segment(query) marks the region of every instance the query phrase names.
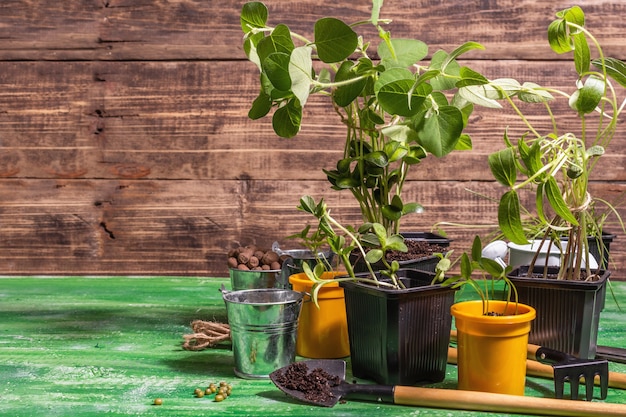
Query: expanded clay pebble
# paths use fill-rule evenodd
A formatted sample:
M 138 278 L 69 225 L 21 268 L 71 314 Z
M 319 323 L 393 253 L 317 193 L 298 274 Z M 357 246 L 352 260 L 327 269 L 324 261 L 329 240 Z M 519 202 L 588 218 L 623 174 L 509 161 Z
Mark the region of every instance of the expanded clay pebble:
M 243 246 L 231 250 L 228 254 L 228 259 L 227 263 L 229 268 L 244 270 L 279 270 L 282 266 L 282 260 L 278 254 L 270 250 L 263 250 L 253 245 Z
M 194 391 L 194 395 L 198 398 L 200 398 L 214 394 L 215 394 L 214 401 L 217 402 L 221 402 L 227 399 L 231 395 L 232 391 L 232 385 L 223 381 L 218 384 L 210 383 L 208 387 L 204 390 L 197 388 Z

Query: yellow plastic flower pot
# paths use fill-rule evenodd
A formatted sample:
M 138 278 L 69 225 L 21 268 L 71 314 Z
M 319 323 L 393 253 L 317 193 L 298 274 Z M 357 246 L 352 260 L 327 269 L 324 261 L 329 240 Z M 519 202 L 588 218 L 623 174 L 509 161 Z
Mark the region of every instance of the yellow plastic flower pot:
M 454 304 L 451 308 L 451 313 L 455 319 L 457 331 L 458 355 L 458 389 L 517 395 L 524 395 L 525 387 L 528 334 L 536 314 L 535 309 L 527 305 L 501 301 L 488 301 L 488 312 L 500 315 L 483 315 L 483 301 L 477 301 L 466 301 Z
M 319 308 L 306 296 L 302 308 L 299 321 L 296 345 L 296 351 L 297 355 L 310 358 L 342 358 L 350 355 L 345 304 L 344 291 L 336 282 L 322 286 L 318 294 Z M 310 294 L 313 282 L 303 273 L 290 275 L 289 280 L 294 291 L 303 292 Z M 322 275 L 322 279 L 329 279 L 341 275 L 345 275 L 345 272 L 327 272 Z

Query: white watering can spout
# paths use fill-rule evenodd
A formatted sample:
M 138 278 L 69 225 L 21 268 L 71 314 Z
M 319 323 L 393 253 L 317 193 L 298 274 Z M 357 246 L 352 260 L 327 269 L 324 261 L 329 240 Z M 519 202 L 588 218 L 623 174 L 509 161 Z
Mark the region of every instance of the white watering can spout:
M 504 260 L 508 252 L 508 248 L 507 243 L 501 240 L 496 241 L 492 242 L 485 246 L 482 251 L 482 256 L 486 258 L 491 259 L 497 262 L 504 268 L 507 266 Z

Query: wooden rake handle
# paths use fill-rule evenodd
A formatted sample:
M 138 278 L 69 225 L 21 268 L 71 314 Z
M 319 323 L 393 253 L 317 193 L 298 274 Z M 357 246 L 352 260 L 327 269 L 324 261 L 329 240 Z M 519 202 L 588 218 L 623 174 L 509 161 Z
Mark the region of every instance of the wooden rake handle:
M 504 413 L 514 413 L 573 417 L 626 416 L 626 405 L 621 404 L 542 398 L 468 391 L 399 386 L 395 386 L 394 391 L 394 403 L 398 404 L 425 407 L 481 411 Z

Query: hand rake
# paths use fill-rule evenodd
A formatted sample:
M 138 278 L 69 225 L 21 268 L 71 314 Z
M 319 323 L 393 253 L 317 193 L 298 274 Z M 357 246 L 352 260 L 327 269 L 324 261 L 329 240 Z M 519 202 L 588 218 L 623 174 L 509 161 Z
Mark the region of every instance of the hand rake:
M 605 399 L 608 393 L 609 377 L 608 361 L 600 359 L 580 359 L 566 353 L 552 349 L 529 344 L 528 347 L 528 355 L 530 359 L 534 359 L 540 362 L 552 365 L 554 373 L 555 397 L 561 399 L 564 395 L 564 385 L 566 381 L 570 383 L 570 395 L 571 399 L 578 399 L 579 383 L 583 378 L 586 391 L 586 400 L 591 401 L 593 397 L 594 383 L 595 376 L 598 376 L 600 381 L 601 399 Z

